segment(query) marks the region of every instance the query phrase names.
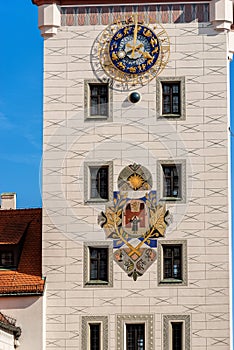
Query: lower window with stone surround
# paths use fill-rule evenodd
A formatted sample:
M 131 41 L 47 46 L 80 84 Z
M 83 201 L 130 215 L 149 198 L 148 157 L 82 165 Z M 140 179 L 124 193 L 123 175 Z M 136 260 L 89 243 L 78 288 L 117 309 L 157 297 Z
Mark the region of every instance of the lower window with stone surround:
M 106 316 L 83 316 L 82 319 L 82 350 L 108 350 L 108 317 Z
M 189 350 L 191 349 L 190 332 L 190 315 L 163 315 L 163 350 Z
M 183 285 L 187 285 L 187 240 L 158 240 L 158 285 L 172 285 L 170 284 L 185 286 Z
M 91 242 L 84 242 L 84 269 L 83 273 L 84 277 L 84 287 L 113 287 L 113 247 L 112 242 L 104 241 L 95 241 Z
M 162 201 L 171 202 L 186 203 L 186 162 L 185 158 L 180 160 L 158 160 L 157 165 L 157 170 L 158 174 L 157 179 L 157 186 L 159 195 L 159 199 Z
M 154 350 L 153 337 L 153 315 L 149 314 L 150 315 L 129 314 L 125 315 L 117 315 L 117 339 L 116 350 Z

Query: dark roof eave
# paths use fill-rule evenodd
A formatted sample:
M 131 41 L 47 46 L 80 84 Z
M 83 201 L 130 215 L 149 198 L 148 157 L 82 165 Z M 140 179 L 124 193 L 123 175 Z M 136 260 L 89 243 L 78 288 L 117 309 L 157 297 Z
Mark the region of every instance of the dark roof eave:
M 13 296 L 43 296 L 44 292 L 44 288 L 43 291 L 27 291 L 29 292 L 19 291 L 18 292 L 16 291 L 8 292 L 4 293 L 0 292 L 0 297 Z
M 3 322 L 0 322 L 0 329 L 2 329 L 12 334 L 14 334 L 14 336 L 18 339 L 20 337 L 21 333 L 21 328 L 13 325 L 11 324 L 7 324 Z

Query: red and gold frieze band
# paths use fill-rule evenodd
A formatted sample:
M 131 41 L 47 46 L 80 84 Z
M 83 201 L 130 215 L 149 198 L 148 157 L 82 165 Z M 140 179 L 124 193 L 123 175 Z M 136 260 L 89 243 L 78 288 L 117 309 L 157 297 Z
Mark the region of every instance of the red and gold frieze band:
M 90 6 L 84 7 L 80 6 L 68 7 L 61 7 L 61 26 L 73 26 L 96 25 L 109 25 L 119 19 L 127 19 L 133 13 L 137 12 L 140 21 L 150 24 L 163 23 L 161 24 L 172 23 L 189 23 L 194 21 L 201 22 L 209 22 L 210 15 L 209 14 L 209 3 L 194 3 L 172 4 L 167 4 L 129 5 L 98 6 Z

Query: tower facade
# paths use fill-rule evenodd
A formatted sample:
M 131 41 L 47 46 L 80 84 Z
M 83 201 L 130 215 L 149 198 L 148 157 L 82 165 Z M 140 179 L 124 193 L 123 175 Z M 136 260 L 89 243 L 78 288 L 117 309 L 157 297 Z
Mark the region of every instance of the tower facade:
M 120 350 L 167 350 L 230 349 L 230 251 L 228 170 L 229 156 L 228 132 L 229 118 L 229 62 L 233 52 L 232 5 L 231 0 L 170 2 L 136 1 L 120 3 L 116 1 L 33 0 L 39 11 L 39 27 L 44 38 L 44 120 L 43 165 L 43 272 L 46 277 L 46 292 L 44 298 L 44 339 L 45 349 Z

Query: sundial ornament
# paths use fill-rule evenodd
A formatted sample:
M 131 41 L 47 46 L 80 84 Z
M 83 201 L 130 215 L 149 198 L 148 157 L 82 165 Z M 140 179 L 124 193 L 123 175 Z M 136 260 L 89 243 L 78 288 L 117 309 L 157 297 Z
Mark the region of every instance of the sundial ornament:
M 165 67 L 169 59 L 170 47 L 169 38 L 164 28 L 159 23 L 152 28 L 151 28 L 138 20 L 138 15 L 136 14 L 127 20 L 121 21 L 120 20 L 108 26 L 102 33 L 99 39 L 98 53 L 101 66 L 109 77 L 116 81 L 135 85 L 139 84 L 144 85 L 160 74 Z
M 114 259 L 119 266 L 131 277 L 135 280 L 145 272 L 152 264 L 156 259 L 156 255 L 157 239 L 164 236 L 167 227 L 171 220 L 171 215 L 166 209 L 165 204 L 157 204 L 156 195 L 156 191 L 152 190 L 152 178 L 150 172 L 144 167 L 138 164 L 133 164 L 124 168 L 120 174 L 118 180 L 118 185 L 119 191 L 114 192 L 114 196 L 113 205 L 108 206 L 105 211 L 99 215 L 99 223 L 104 230 L 107 239 L 113 239 L 114 255 Z

